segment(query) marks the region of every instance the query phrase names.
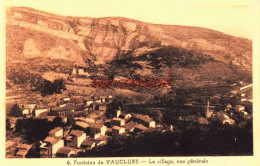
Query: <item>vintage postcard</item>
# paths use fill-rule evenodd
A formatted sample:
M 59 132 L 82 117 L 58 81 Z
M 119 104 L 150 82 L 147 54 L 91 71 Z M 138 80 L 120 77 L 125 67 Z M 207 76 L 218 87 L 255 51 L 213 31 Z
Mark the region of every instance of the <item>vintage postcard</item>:
M 257 165 L 257 155 L 259 158 L 259 124 L 257 124 L 257 101 L 254 95 L 258 88 L 256 73 L 259 65 L 259 24 L 256 20 L 259 16 L 259 1 L 241 1 L 157 1 L 77 0 L 71 1 L 23 0 L 21 1 L 2 1 L 2 10 L 3 52 L 1 69 L 3 84 L 1 94 L 3 98 L 1 123 L 5 132 L 1 137 L 3 141 L 1 161 L 5 165 L 114 165 L 206 165 Z

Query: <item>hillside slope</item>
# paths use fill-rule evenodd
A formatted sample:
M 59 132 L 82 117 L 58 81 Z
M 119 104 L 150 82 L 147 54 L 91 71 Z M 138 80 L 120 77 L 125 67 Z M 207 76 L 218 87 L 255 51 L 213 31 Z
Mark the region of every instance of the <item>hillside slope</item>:
M 21 7 L 14 7 L 7 10 L 6 40 L 7 60 L 7 76 L 21 69 L 41 76 L 51 71 L 57 73 L 62 73 L 69 74 L 75 65 L 79 66 L 86 67 L 93 77 L 98 72 L 90 72 L 100 70 L 107 76 L 142 77 L 171 77 L 175 82 L 177 88 L 186 85 L 206 85 L 210 82 L 243 80 L 244 79 L 250 80 L 252 69 L 252 41 L 242 38 L 235 37 L 224 33 L 204 28 L 172 25 L 164 25 L 152 24 L 126 18 L 118 17 L 95 18 L 83 17 L 69 17 L 61 16 L 29 8 Z

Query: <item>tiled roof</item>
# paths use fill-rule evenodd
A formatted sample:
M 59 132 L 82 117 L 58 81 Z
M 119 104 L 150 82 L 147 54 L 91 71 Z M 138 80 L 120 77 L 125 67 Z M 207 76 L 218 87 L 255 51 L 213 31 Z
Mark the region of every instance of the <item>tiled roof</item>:
M 137 114 L 133 114 L 136 119 L 139 119 L 146 122 L 150 122 L 155 121 L 147 115 Z
M 90 114 L 89 117 L 90 119 L 94 119 L 99 118 L 99 115 L 94 114 Z
M 88 146 L 90 147 L 91 146 L 96 143 L 92 142 L 94 141 L 88 140 L 84 140 L 81 145 Z
M 74 117 L 74 120 L 77 121 L 85 121 L 86 118 L 82 117 Z
M 57 127 L 53 129 L 48 133 L 51 134 L 52 134 L 58 131 L 63 130 L 61 127 Z
M 99 129 L 103 127 L 105 125 L 101 123 L 97 124 L 92 124 L 91 127 L 94 128 L 98 128 Z
M 22 149 L 27 149 L 27 150 L 31 148 L 33 146 L 31 145 L 25 144 L 21 144 L 17 146 L 17 148 Z
M 47 142 L 53 145 L 54 144 L 56 144 L 59 140 L 55 138 L 51 137 L 46 137 L 44 140 L 44 142 Z
M 61 154 L 65 154 L 67 155 L 73 150 L 67 147 L 62 147 L 58 149 L 57 153 Z
M 130 130 L 134 128 L 136 124 L 135 122 L 131 121 L 129 122 L 125 125 L 125 129 L 128 130 Z
M 27 154 L 28 152 L 28 150 L 20 150 L 15 154 L 18 156 L 23 156 Z
M 122 112 L 119 116 L 121 118 L 125 118 L 126 115 L 132 115 L 127 113 Z
M 112 129 L 115 130 L 120 130 L 122 128 L 118 126 L 113 126 Z
M 87 124 L 87 123 L 79 121 L 76 121 L 76 125 L 80 127 L 85 128 L 89 127 L 90 125 Z
M 73 130 L 68 134 L 78 137 L 79 137 L 85 132 L 78 130 Z
M 124 119 L 118 118 L 113 118 L 112 121 L 124 121 Z
M 140 130 L 144 130 L 142 131 L 149 129 L 147 128 L 141 124 L 136 124 L 135 128 L 139 129 Z

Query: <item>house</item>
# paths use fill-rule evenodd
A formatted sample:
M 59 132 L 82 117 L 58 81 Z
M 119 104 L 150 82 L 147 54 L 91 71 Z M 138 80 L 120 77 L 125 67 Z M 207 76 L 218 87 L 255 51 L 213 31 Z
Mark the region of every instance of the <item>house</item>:
M 234 90 L 230 92 L 232 95 L 237 95 L 238 94 L 238 90 Z
M 48 112 L 50 112 L 50 108 L 36 108 L 36 109 L 32 111 L 32 114 L 37 117 L 38 116 L 43 113 Z
M 197 122 L 200 124 L 209 124 L 209 122 L 206 118 L 202 117 L 198 118 Z
M 88 118 L 93 120 L 92 121 L 94 120 L 96 124 L 96 121 L 101 118 L 100 117 L 98 114 L 92 113 L 88 115 Z
M 228 124 L 232 125 L 236 122 L 234 120 L 229 118 L 226 114 L 218 112 L 219 113 L 214 114 L 214 116 L 212 118 L 213 122 L 214 121 L 218 120 L 219 121 L 223 124 Z
M 88 72 L 85 72 L 84 68 L 82 67 L 78 67 L 77 72 L 78 70 L 78 75 L 81 75 L 90 76 Z
M 95 147 L 96 143 L 95 142 L 90 140 L 91 139 L 87 139 L 83 141 L 81 145 L 82 148 L 86 148 L 90 150 Z
M 236 122 L 234 120 L 229 118 L 230 119 L 227 119 L 221 122 L 224 124 L 227 124 L 232 125 Z
M 136 123 L 132 121 L 129 122 L 124 126 L 126 130 L 132 132 L 134 129 L 137 123 Z
M 34 103 L 29 103 L 28 105 L 28 109 L 31 110 L 33 110 L 36 106 L 36 104 Z
M 100 99 L 102 103 L 105 103 L 106 102 L 106 98 L 108 97 L 104 96 L 100 96 Z
M 245 111 L 245 106 L 241 105 L 236 105 L 235 108 L 235 112 L 239 112 L 238 113 L 242 111 Z
M 121 113 L 121 109 L 118 109 L 114 111 L 113 116 L 118 118 L 119 117 Z
M 70 101 L 70 97 L 65 97 L 61 100 L 63 100 L 63 102 L 69 102 Z
M 100 99 L 95 100 L 96 103 L 101 103 L 103 101 Z
M 131 114 L 125 113 L 121 113 L 119 116 L 119 118 L 121 118 L 125 120 L 126 121 L 131 120 L 129 119 L 133 116 Z
M 125 120 L 120 118 L 113 118 L 111 122 L 111 125 L 114 126 L 124 126 L 125 124 Z
M 93 137 L 95 140 L 101 137 L 101 133 L 94 133 Z
M 134 121 L 138 123 L 140 123 L 146 127 L 151 128 L 155 128 L 156 124 L 154 120 L 147 115 L 138 114 L 134 114 L 133 117 L 133 121 Z
M 27 115 L 31 114 L 31 111 L 28 109 L 23 109 L 22 111 L 22 115 Z
M 241 102 L 246 102 L 248 100 L 245 98 L 241 98 Z
M 232 107 L 231 103 L 230 105 L 229 103 L 226 107 L 226 109 L 231 109 Z
M 84 120 L 88 123 L 95 123 L 95 119 L 87 118 Z
M 49 137 L 46 137 L 40 146 L 40 157 L 43 158 L 48 158 L 55 157 L 56 153 L 59 148 L 64 147 L 64 140 L 55 138 L 53 137 L 47 136 Z
M 96 122 L 96 124 L 99 124 L 104 123 L 104 120 L 102 119 L 97 119 Z
M 125 133 L 125 128 L 124 127 L 114 126 L 112 128 L 112 136 L 117 136 L 121 134 Z
M 241 111 L 240 114 L 243 118 L 244 117 L 248 115 L 249 114 L 245 111 Z
M 74 117 L 75 122 L 76 121 L 80 121 L 85 122 L 86 118 L 82 117 Z
M 17 152 L 15 154 L 16 157 L 19 158 L 26 158 L 26 156 L 30 150 L 32 146 L 33 145 L 24 144 L 20 144 L 22 145 L 17 146 Z
M 26 158 L 26 156 L 28 153 L 28 151 L 26 150 L 19 150 L 15 153 L 15 157 L 20 158 Z
M 75 128 L 79 128 L 77 129 L 85 131 L 91 126 L 85 122 L 81 121 L 76 121 L 75 126 Z
M 133 132 L 142 132 L 146 130 L 147 130 L 149 129 L 141 124 L 136 124 L 134 129 Z
M 65 124 L 67 123 L 68 119 L 67 117 L 63 116 L 64 117 L 60 117 L 62 118 L 62 122 Z
M 49 132 L 49 136 L 54 137 L 60 138 L 59 137 L 61 138 L 63 135 L 63 128 L 59 127 L 57 127 L 53 129 Z
M 51 111 L 52 115 L 59 116 L 67 116 L 73 114 L 75 111 L 75 107 L 72 105 L 68 105 L 68 104 L 64 107 L 55 107 L 51 108 Z
M 100 103 L 96 102 L 95 102 L 91 105 L 93 105 L 93 110 L 104 111 L 106 111 L 107 105 L 106 107 L 106 103 L 101 103 L 101 100 Z
M 105 135 L 106 131 L 107 131 L 107 127 L 103 124 L 92 124 L 90 127 L 90 135 L 93 136 L 96 134 L 100 133 L 101 136 Z
M 68 147 L 75 148 L 79 148 L 84 140 L 86 139 L 86 133 L 85 135 L 84 131 L 76 130 L 72 130 L 69 134 L 65 139 L 65 146 Z
M 101 146 L 106 144 L 107 142 L 108 137 L 106 136 L 102 136 L 94 140 L 95 144 L 96 142 L 96 146 Z M 112 130 L 112 129 L 111 128 L 111 130 Z M 111 132 L 112 134 L 112 131 Z
M 77 72 L 76 68 L 73 68 L 72 71 L 72 75 L 77 75 Z
M 25 144 L 21 144 L 17 146 L 17 149 L 22 150 L 30 150 L 32 146 L 32 145 Z
M 44 116 L 46 117 L 42 117 L 48 120 L 50 122 L 51 122 L 57 117 L 55 116 Z
M 60 104 L 59 107 L 64 107 L 68 104 L 64 103 L 62 104 Z
M 83 99 L 86 104 L 86 106 L 89 106 L 94 103 L 94 100 L 91 98 L 85 98 Z
M 61 149 L 60 147 L 56 153 L 56 157 L 64 158 L 68 158 L 72 156 L 76 155 L 76 153 L 74 149 L 66 147 L 61 147 Z

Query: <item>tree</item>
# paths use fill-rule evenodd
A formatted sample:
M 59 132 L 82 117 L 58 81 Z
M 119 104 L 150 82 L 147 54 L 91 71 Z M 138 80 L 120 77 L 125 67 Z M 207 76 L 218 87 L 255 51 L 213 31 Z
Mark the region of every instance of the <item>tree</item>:
M 22 111 L 18 104 L 16 104 L 18 103 L 14 104 L 9 114 L 9 116 L 20 117 L 22 116 Z

